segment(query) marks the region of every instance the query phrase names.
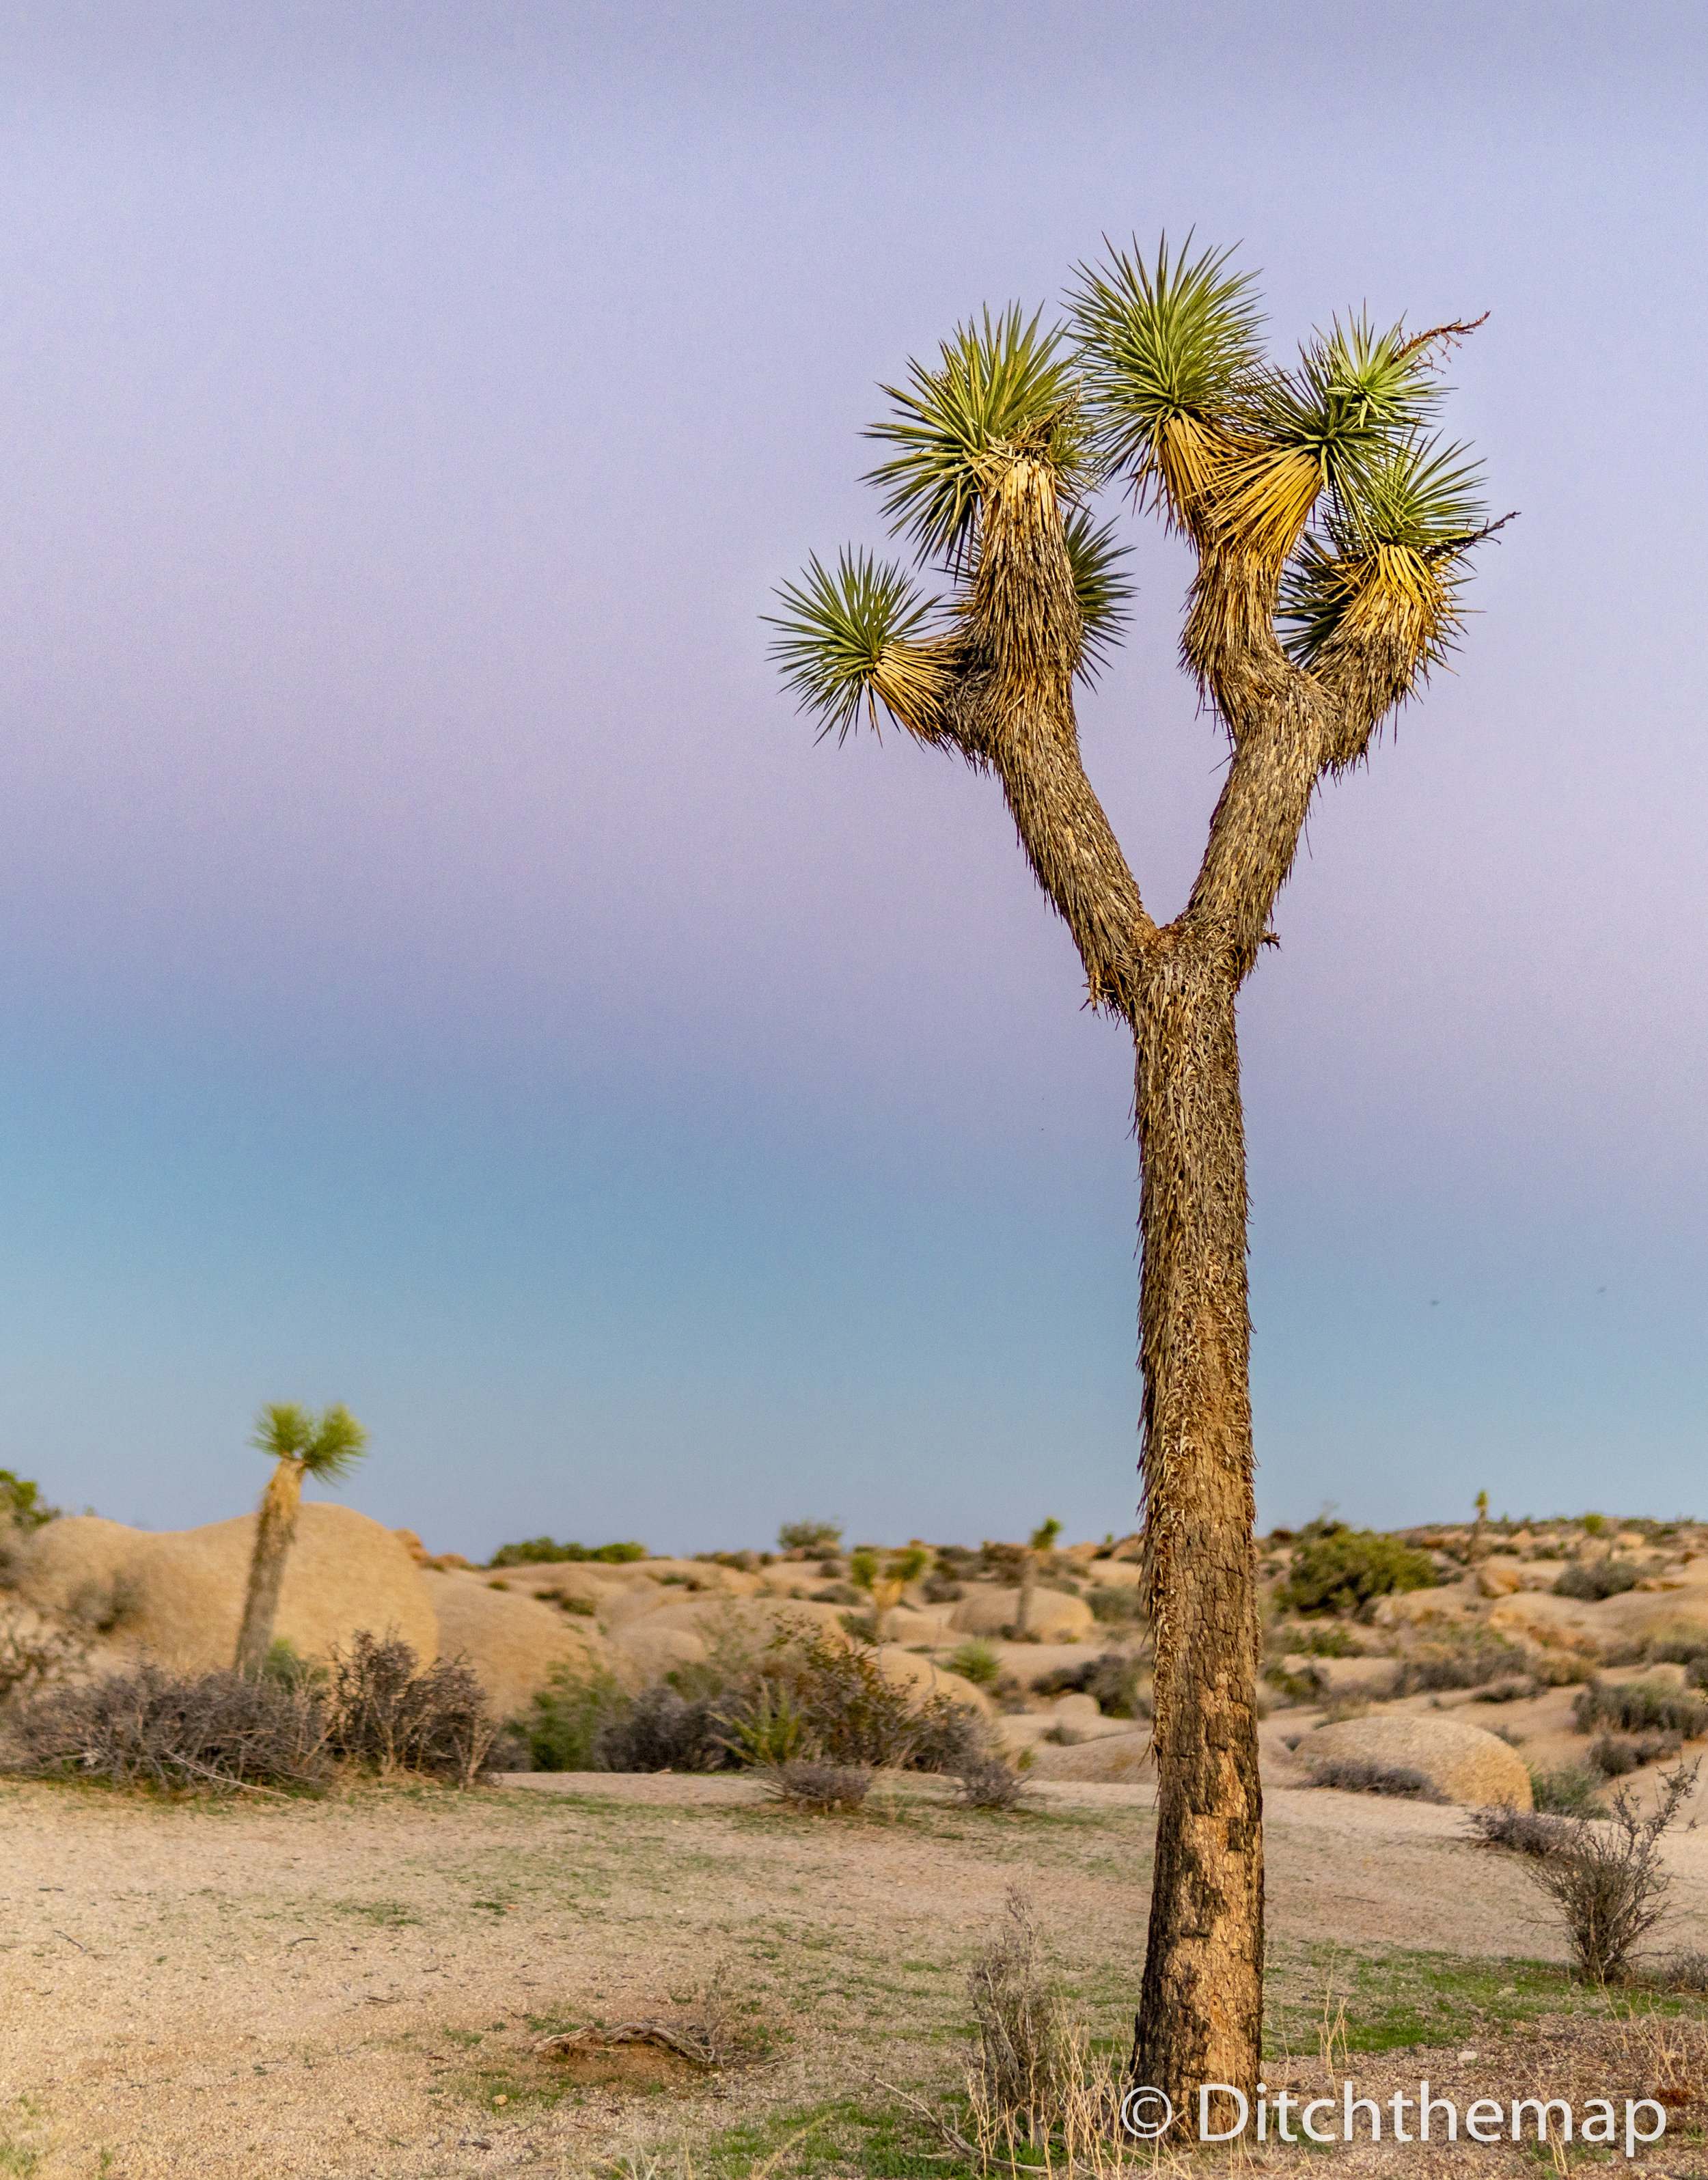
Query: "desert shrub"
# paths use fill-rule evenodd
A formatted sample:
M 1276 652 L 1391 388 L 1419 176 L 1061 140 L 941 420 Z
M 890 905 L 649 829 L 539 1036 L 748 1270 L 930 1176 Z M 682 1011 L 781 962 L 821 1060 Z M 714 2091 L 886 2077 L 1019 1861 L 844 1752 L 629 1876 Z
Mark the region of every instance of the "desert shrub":
M 1645 1765 L 1679 1753 L 1683 1739 L 1678 1734 L 1661 1731 L 1629 1737 L 1604 1732 L 1592 1742 L 1589 1752 L 1591 1764 L 1605 1778 L 1623 1776 Z
M 69 1616 L 81 1627 L 95 1634 L 110 1635 L 136 1612 L 142 1595 L 136 1577 L 129 1570 L 123 1568 L 107 1577 L 88 1578 L 79 1584 L 69 1599 Z
M 1277 1632 L 1272 1639 L 1287 1653 L 1316 1657 L 1343 1658 L 1360 1654 L 1355 1638 L 1348 1629 L 1338 1624 L 1331 1623 L 1303 1627 L 1287 1627 Z
M 1118 1652 L 1106 1652 L 1072 1667 L 1061 1668 L 1039 1677 L 1034 1684 L 1034 1693 L 1049 1697 L 1076 1692 L 1091 1694 L 1105 1716 L 1141 1719 L 1151 1715 L 1151 1704 L 1139 1684 L 1147 1669 L 1144 1660 Z
M 783 1524 L 778 1533 L 778 1547 L 785 1553 L 796 1553 L 807 1557 L 823 1557 L 837 1552 L 843 1533 L 842 1525 L 835 1522 L 807 1520 Z
M 1504 1677 L 1490 1682 L 1479 1689 L 1474 1699 L 1479 1704 L 1496 1704 L 1526 1699 L 1535 1693 L 1535 1684 L 1528 1677 Z
M 335 1754 L 385 1775 L 402 1770 L 470 1786 L 482 1775 L 497 1729 L 474 1671 L 462 1659 L 442 1660 L 421 1670 L 416 1653 L 401 1639 L 361 1630 L 330 1656 L 325 1693 L 328 1746 Z
M 923 1594 L 926 1602 L 932 1604 L 955 1603 L 963 1599 L 966 1594 L 964 1584 L 943 1572 L 934 1572 L 926 1577 L 923 1584 Z
M 1528 1690 L 1527 1654 L 1523 1649 L 1497 1636 L 1483 1634 L 1447 1649 L 1405 1660 L 1396 1673 L 1395 1693 L 1397 1697 L 1423 1692 L 1479 1688 L 1523 1676 Z
M 816 1756 L 836 1764 L 953 1772 L 960 1759 L 985 1741 L 981 1719 L 944 1693 L 917 1702 L 908 1690 L 887 1680 L 873 1650 L 861 1644 L 843 1645 L 821 1632 L 807 1638 L 781 1637 L 766 1654 L 763 1672 L 787 1693 L 805 1723 L 805 1746 Z
M 61 1509 L 50 1506 L 41 1498 L 39 1484 L 22 1478 L 8 1469 L 0 1468 L 0 1526 L 10 1526 L 28 1535 L 59 1516 Z
M 1019 2128 L 1031 2141 L 1053 2127 L 1074 2070 L 1075 2043 L 1063 1998 L 1044 1973 L 1036 1925 L 1025 1896 L 1015 1890 L 1008 1895 L 1005 1922 L 980 1951 L 969 1974 L 969 1994 L 973 2018 L 974 2048 L 969 2086 L 975 2106 L 995 2122 L 995 2132 Z
M 1554 1594 L 1584 1601 L 1595 1602 L 1634 1589 L 1641 1571 L 1628 1561 L 1609 1556 L 1591 1561 L 1578 1561 L 1568 1563 L 1553 1585 Z
M 1446 1798 L 1423 1772 L 1408 1767 L 1384 1765 L 1364 1759 L 1331 1757 L 1326 1759 L 1307 1759 L 1313 1765 L 1312 1786 L 1406 1798 L 1438 1802 Z
M 1669 1990 L 1708 1995 L 1708 1952 L 1693 1948 L 1672 1956 L 1662 1970 L 1662 1979 Z
M 69 1776 L 170 1789 L 318 1786 L 330 1771 L 325 1709 L 317 1695 L 264 1679 L 245 1679 L 229 1671 L 181 1676 L 150 1661 L 129 1672 L 47 1688 L 17 1709 L 8 1721 L 14 1768 L 43 1776 Z
M 1708 1732 L 1708 1698 L 1656 1681 L 1610 1684 L 1593 1677 L 1573 1701 L 1573 1718 L 1579 1731 L 1588 1732 L 1599 1724 L 1626 1734 L 1656 1730 L 1689 1738 Z
M 619 1772 L 709 1771 L 729 1767 L 734 1763 L 726 1739 L 727 1722 L 714 1696 L 688 1696 L 665 1682 L 647 1688 L 602 1725 L 593 1744 L 594 1768 Z
M 276 1638 L 270 1645 L 261 1669 L 262 1677 L 289 1689 L 317 1689 L 324 1687 L 329 1677 L 325 1662 L 317 1659 L 303 1657 L 289 1638 Z
M 526 1739 L 533 1769 L 554 1772 L 599 1770 L 596 1749 L 602 1730 L 626 1705 L 627 1698 L 609 1672 L 577 1673 L 567 1662 L 559 1661 L 548 1672 L 547 1686 L 536 1693 L 528 1710 L 518 1725 Z
M 643 1560 L 647 1556 L 645 1545 L 635 1541 L 616 1542 L 591 1548 L 574 1542 L 559 1544 L 548 1536 L 502 1545 L 488 1564 L 493 1568 L 541 1564 L 574 1562 L 623 1564 Z
M 1429 1555 L 1381 1533 L 1353 1530 L 1342 1522 L 1311 1523 L 1295 1550 L 1288 1577 L 1276 1594 L 1283 1608 L 1305 1614 L 1325 1610 L 1347 1615 L 1376 1597 L 1435 1585 L 1435 1566 Z
M 1568 1819 L 1557 1819 L 1570 1833 L 1555 1851 L 1528 1860 L 1529 1874 L 1559 1910 L 1578 1965 L 1584 1975 L 1602 1983 L 1620 1975 L 1634 1948 L 1661 1917 L 1671 1879 L 1660 1860 L 1661 1841 L 1695 1786 L 1700 1763 L 1681 1766 L 1663 1778 L 1661 1794 L 1650 1816 L 1642 1819 L 1624 1788 L 1612 1797 L 1611 1825 Z
M 1094 1584 L 1084 1592 L 1085 1599 L 1099 1625 L 1122 1627 L 1139 1625 L 1146 1618 L 1142 1593 L 1137 1587 Z
M 1025 1781 L 1005 1759 L 993 1750 L 965 1759 L 957 1775 L 957 1801 L 965 1807 L 1007 1809 L 1018 1806 L 1026 1791 Z
M 837 1764 L 816 1759 L 796 1759 L 769 1769 L 761 1775 L 765 1792 L 772 1798 L 799 1808 L 820 1814 L 855 1811 L 862 1804 L 873 1783 L 873 1771 L 865 1766 Z
M 1589 1767 L 1573 1764 L 1550 1770 L 1529 1767 L 1534 1809 L 1544 1814 L 1578 1817 L 1594 1817 L 1606 1814 L 1600 1792 L 1601 1778 Z
M 1473 1831 L 1488 1845 L 1537 1858 L 1554 1852 L 1570 1841 L 1573 1836 L 1570 1822 L 1558 1814 L 1518 1808 L 1509 1803 L 1468 1810 L 1467 1815 Z
M 991 1644 L 983 1640 L 968 1640 L 958 1647 L 946 1662 L 949 1670 L 981 1687 L 992 1688 L 1000 1676 L 1001 1666 L 999 1654 Z
M 865 1593 L 851 1583 L 837 1580 L 810 1594 L 810 1601 L 841 1606 L 862 1607 L 867 1601 Z
M 591 1598 L 572 1595 L 558 1589 L 540 1589 L 534 1592 L 537 1601 L 554 1604 L 568 1616 L 592 1617 L 597 1616 L 598 1606 Z
M 742 1709 L 724 1720 L 730 1731 L 723 1746 L 741 1764 L 763 1766 L 782 1766 L 802 1756 L 807 1738 L 807 1721 L 785 1690 L 776 1687 L 762 1675 L 757 1689 Z
M 1700 1687 L 1708 1687 L 1708 1644 L 1700 1638 L 1686 1638 L 1651 1644 L 1647 1654 L 1648 1662 L 1676 1662 L 1684 1666 L 1688 1682 Z

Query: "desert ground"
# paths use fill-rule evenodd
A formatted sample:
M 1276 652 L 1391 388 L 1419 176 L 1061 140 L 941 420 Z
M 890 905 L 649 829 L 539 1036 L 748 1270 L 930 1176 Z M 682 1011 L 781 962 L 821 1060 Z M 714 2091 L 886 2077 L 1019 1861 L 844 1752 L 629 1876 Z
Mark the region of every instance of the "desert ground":
M 950 1778 L 884 1772 L 863 1809 L 814 1816 L 778 1805 L 752 1773 L 509 1770 L 471 1789 L 340 1777 L 329 1792 L 150 1793 L 40 1777 L 0 1781 L 0 2176 L 472 2175 L 523 2169 L 656 2180 L 958 2175 L 971 2024 L 967 1970 L 1021 1897 L 1093 2059 L 1117 2062 L 1129 2041 L 1143 1950 L 1155 1797 L 1136 1538 L 1050 1550 L 941 1549 L 884 1604 L 841 1550 L 471 1565 L 339 1506 L 306 1507 L 278 1629 L 310 1660 L 366 1627 L 401 1631 L 421 1656 L 468 1660 L 507 1731 L 504 1763 L 551 1760 L 531 1728 L 541 1693 L 591 1675 L 633 1697 L 792 1627 L 868 1642 L 894 1683 L 967 1704 L 1029 1784 L 1018 1809 L 963 1808 Z M 1519 1858 L 1474 1836 L 1473 1808 L 1619 1781 L 1646 1810 L 1667 1767 L 1707 1748 L 1708 1530 L 1590 1520 L 1364 1536 L 1327 1528 L 1263 1539 L 1269 1942 L 1267 2083 L 1453 2096 L 1660 2097 L 1671 2116 L 1664 2140 L 1631 2161 L 1650 2174 L 1708 2174 L 1708 1828 L 1700 1791 L 1664 1847 L 1672 1889 L 1634 1979 L 1604 1990 L 1573 1978 L 1563 1931 Z M 63 1646 L 76 1672 L 206 1671 L 229 1662 L 254 1522 L 156 1536 L 79 1517 L 49 1522 L 0 1565 L 0 1615 Z M 1384 2142 L 1378 2147 L 1248 2146 L 1236 2162 L 1281 2168 L 1322 2155 L 1348 2172 L 1560 2171 L 1597 2150 Z M 1369 1595 L 1306 1596 L 1311 1554 L 1379 1570 Z M 1329 1759 L 1365 1767 L 1380 1792 L 1324 1786 Z M 636 2021 L 663 2029 L 664 2043 L 600 2040 Z M 1217 2172 L 1228 2153 L 1195 2150 L 1160 2161 Z M 1137 2169 L 1159 2161 L 1144 2148 L 1099 2154 Z M 537 2045 L 587 2030 L 567 2054 Z
M 959 1809 L 941 1781 L 895 1775 L 856 1816 L 795 1816 L 768 1803 L 748 1777 L 533 1774 L 469 1793 L 373 1786 L 325 1801 L 156 1801 L 72 1786 L 18 1784 L 0 1792 L 4 1864 L 2 2172 L 41 2176 L 471 2175 L 511 2172 L 653 2173 L 943 2173 L 957 2166 L 901 2092 L 947 2108 L 960 2088 L 967 2042 L 966 1968 L 1017 1887 L 1028 1898 L 1053 1968 L 1096 2037 L 1121 2045 L 1135 2002 L 1154 1825 L 1149 1786 L 1045 1782 L 1021 1813 Z M 1342 2029 L 1332 2066 L 1372 2095 L 1426 2077 L 1448 2095 L 1615 2095 L 1693 2092 L 1645 2170 L 1708 2173 L 1700 2095 L 1708 2061 L 1700 2003 L 1572 1984 L 1559 1939 L 1517 1858 L 1469 1842 L 1463 1810 L 1332 1791 L 1276 1788 L 1268 1803 L 1271 2083 L 1322 2077 L 1325 2024 Z M 643 2046 L 578 2066 L 533 2055 L 545 2034 L 642 2018 L 693 2021 L 711 1996 L 726 2007 L 727 2064 L 705 2070 Z M 1534 2149 L 1384 2145 L 1331 2153 L 1347 2172 L 1534 2171 Z M 1678 1837 L 1670 1945 L 1708 1947 L 1708 1836 Z M 1283 2166 L 1314 2152 L 1271 2149 L 1257 2161 Z

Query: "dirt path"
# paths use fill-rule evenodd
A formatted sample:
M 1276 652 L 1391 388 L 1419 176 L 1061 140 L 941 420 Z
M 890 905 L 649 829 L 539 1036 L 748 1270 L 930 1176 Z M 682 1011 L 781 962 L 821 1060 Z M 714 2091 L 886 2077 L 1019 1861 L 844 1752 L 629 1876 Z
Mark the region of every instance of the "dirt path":
M 1025 1889 L 1080 2007 L 1110 2036 L 1131 2018 L 1147 1896 L 1152 1819 L 1145 1787 L 1053 1786 L 1030 1818 L 956 1810 L 937 1781 L 909 1781 L 859 1819 L 812 1819 L 779 1814 L 745 1780 L 550 1778 L 476 1795 L 369 1789 L 344 1800 L 166 1804 L 44 1786 L 0 1789 L 0 1852 L 8 1876 L 0 1926 L 0 2172 L 58 2176 L 459 2175 L 528 2169 L 581 2173 L 632 2144 L 697 2138 L 857 2089 L 868 2069 L 903 2083 L 946 2084 L 958 2074 L 966 1964 L 1017 1885 Z M 1277 1975 L 1305 1988 L 1326 1949 L 1402 1948 L 1477 1958 L 1559 1957 L 1518 1863 L 1465 1844 L 1461 1812 L 1346 1795 L 1278 1791 L 1270 1797 L 1270 1915 Z M 769 2054 L 763 2065 L 642 2096 L 564 2082 L 527 2049 L 543 2031 L 668 2010 L 723 1964 Z M 1673 1942 L 1708 1947 L 1708 1841 L 1681 1842 Z

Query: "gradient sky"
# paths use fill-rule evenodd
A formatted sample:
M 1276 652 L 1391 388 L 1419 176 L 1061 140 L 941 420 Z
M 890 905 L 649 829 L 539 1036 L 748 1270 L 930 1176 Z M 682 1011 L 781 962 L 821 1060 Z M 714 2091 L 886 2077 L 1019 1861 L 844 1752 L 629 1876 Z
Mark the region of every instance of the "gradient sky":
M 859 1534 L 978 1541 L 1058 1515 L 1077 1535 L 1129 1529 L 1135 1504 L 1135 1162 L 1123 1038 L 1085 1012 L 1072 950 L 1029 884 L 994 786 L 892 737 L 821 746 L 775 689 L 759 614 L 809 550 L 882 542 L 859 435 L 890 379 L 982 303 L 1049 303 L 1104 234 L 1232 243 L 1263 277 L 1279 352 L 1349 305 L 1418 324 L 1491 313 L 1454 362 L 1450 423 L 1486 455 L 1493 502 L 1523 515 L 1482 558 L 1463 652 L 1360 773 L 1325 799 L 1242 1010 L 1253 1183 L 1253 1368 L 1262 1515 L 1400 1522 L 1469 1511 L 1702 1510 L 1708 1194 L 1705 895 L 1705 17 L 1697 7 L 1441 4 L 744 6 L 57 5 L 7 9 L 0 47 L 0 1456 L 64 1504 L 166 1528 L 240 1511 L 263 1481 L 245 1434 L 261 1400 L 348 1401 L 374 1434 L 352 1503 L 471 1555 L 536 1532 L 690 1550 L 768 1543 L 781 1519 L 830 1514 Z M 1081 709 L 1087 757 L 1155 910 L 1182 902 L 1217 785 L 1218 739 L 1173 665 L 1186 559 L 1135 523 L 1138 608 L 1124 660 Z

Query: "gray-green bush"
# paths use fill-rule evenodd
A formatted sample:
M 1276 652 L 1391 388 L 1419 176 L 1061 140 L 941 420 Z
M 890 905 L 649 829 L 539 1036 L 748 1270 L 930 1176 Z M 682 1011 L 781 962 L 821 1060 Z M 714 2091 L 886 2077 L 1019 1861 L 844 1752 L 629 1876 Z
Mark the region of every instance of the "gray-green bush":
M 1282 1608 L 1303 1614 L 1327 1611 L 1347 1615 L 1379 1596 L 1435 1585 L 1436 1576 L 1430 1555 L 1381 1533 L 1353 1530 L 1342 1522 L 1324 1522 L 1311 1524 L 1300 1535 L 1287 1581 L 1277 1589 L 1277 1601 Z

